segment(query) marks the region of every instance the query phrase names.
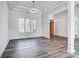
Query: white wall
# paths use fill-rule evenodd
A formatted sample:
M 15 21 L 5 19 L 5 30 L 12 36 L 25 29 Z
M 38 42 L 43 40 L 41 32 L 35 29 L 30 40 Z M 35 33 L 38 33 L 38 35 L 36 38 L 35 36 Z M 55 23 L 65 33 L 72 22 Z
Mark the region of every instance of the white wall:
M 79 5 L 78 5 L 76 6 L 75 7 L 75 35 L 76 33 L 78 38 L 79 36 Z
M 77 37 L 79 37 L 79 16 L 77 16 L 77 20 L 76 24 L 77 30 Z
M 44 14 L 46 15 L 42 15 L 42 20 L 43 18 L 42 22 L 43 26 L 42 24 L 42 30 L 43 36 L 49 38 L 49 19 L 48 14 Z
M 68 37 L 68 11 L 67 10 L 62 12 L 61 12 L 55 15 L 55 20 L 58 20 L 56 21 L 55 22 L 55 35 L 66 37 Z
M 42 21 L 43 21 L 42 32 L 44 37 L 46 37 L 49 38 L 49 36 L 50 34 L 49 34 L 49 17 L 51 14 L 52 16 L 57 15 L 58 16 L 59 20 L 61 19 L 63 21 L 60 23 L 60 25 L 57 25 L 56 23 L 54 27 L 55 27 L 54 30 L 56 32 L 57 31 L 58 33 L 57 34 L 55 32 L 54 35 L 56 34 L 56 35 L 59 35 L 59 36 L 64 36 L 64 37 L 67 37 L 67 34 L 68 33 L 66 29 L 67 29 L 67 25 L 66 25 L 67 23 L 65 23 L 67 21 L 67 17 L 68 15 L 67 15 L 67 12 L 64 12 L 65 10 L 67 10 L 67 3 L 63 5 L 60 6 L 54 9 L 53 9 L 47 13 L 46 13 L 42 15 L 42 18 L 43 20 Z M 64 18 L 60 18 L 60 16 Z M 59 13 L 63 12 L 62 14 Z M 65 25 L 62 24 L 65 23 Z M 59 32 L 62 32 L 62 33 L 59 33 Z M 56 27 L 56 25 L 58 26 Z M 59 27 L 61 28 L 59 29 Z M 64 29 L 66 27 L 66 29 Z M 66 13 L 64 14 L 64 13 Z M 64 31 L 66 31 L 64 32 Z M 58 14 L 58 15 L 57 15 Z M 66 19 L 66 20 L 65 20 Z M 64 20 L 65 20 L 65 21 Z M 60 22 L 60 21 L 59 21 Z M 62 26 L 61 25 L 62 25 Z M 59 30 L 59 31 L 58 31 Z
M 42 36 L 42 31 L 41 33 L 42 29 L 41 26 L 42 28 L 42 23 L 41 14 L 35 14 L 25 13 L 13 10 L 10 10 L 10 14 L 9 25 L 10 25 L 9 28 L 9 39 L 15 39 L 22 38 L 26 38 L 37 37 Z M 20 17 L 27 18 L 32 18 L 36 19 L 37 28 L 35 32 L 31 33 L 19 33 L 18 28 L 18 18 L 22 18 Z
M 8 7 L 6 2 L 1 2 L 0 0 L 0 58 L 9 40 L 8 39 L 8 13 L 9 15 L 8 11 Z

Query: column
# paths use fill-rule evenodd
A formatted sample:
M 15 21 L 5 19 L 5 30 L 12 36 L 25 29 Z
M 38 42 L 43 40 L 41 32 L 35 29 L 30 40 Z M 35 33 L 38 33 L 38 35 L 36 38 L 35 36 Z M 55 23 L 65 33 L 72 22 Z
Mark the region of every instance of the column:
M 74 28 L 75 30 L 74 25 L 75 25 L 74 12 L 74 1 L 70 1 L 68 4 L 68 52 L 69 54 L 73 54 L 75 52 L 74 45 L 75 33 Z

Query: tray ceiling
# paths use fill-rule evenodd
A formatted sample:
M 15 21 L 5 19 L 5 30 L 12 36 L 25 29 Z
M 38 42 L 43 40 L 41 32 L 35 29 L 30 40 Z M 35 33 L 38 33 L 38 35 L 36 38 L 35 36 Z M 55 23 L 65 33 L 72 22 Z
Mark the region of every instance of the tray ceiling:
M 9 8 L 12 9 L 17 9 L 25 11 L 29 10 L 28 9 L 33 7 L 33 5 L 32 1 L 8 1 Z M 65 1 L 35 1 L 35 8 L 39 9 L 42 13 L 46 11 L 51 8 L 54 8 L 57 4 L 61 4 Z

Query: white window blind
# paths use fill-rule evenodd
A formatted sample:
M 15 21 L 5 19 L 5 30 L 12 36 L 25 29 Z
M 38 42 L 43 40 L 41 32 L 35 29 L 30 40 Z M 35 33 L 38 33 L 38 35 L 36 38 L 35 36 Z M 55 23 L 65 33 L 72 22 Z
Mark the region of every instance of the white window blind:
M 19 32 L 34 32 L 36 29 L 36 21 L 32 19 L 29 19 L 19 18 L 18 22 L 19 20 Z

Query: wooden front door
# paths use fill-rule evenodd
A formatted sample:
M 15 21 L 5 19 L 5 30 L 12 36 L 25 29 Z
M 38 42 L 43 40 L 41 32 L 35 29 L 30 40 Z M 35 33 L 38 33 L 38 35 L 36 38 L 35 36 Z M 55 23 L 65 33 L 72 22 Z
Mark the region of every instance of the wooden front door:
M 50 38 L 54 36 L 54 21 L 52 20 L 50 20 Z

